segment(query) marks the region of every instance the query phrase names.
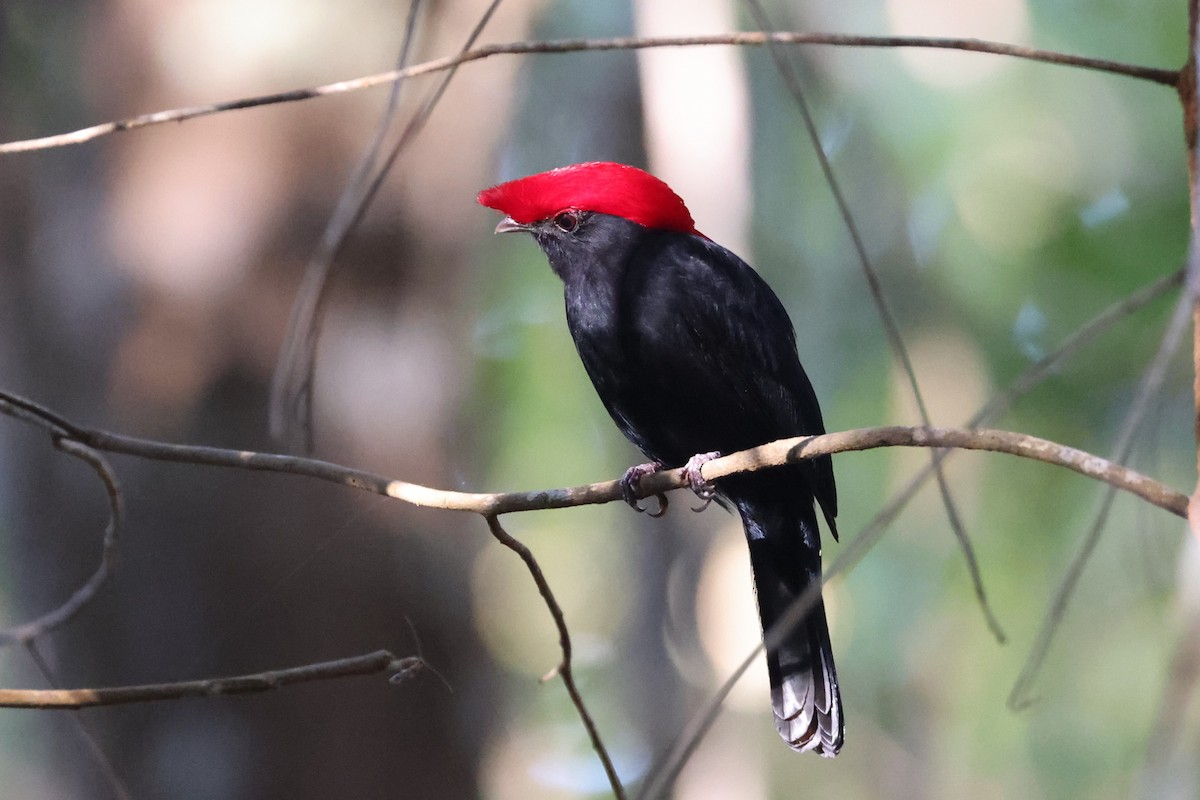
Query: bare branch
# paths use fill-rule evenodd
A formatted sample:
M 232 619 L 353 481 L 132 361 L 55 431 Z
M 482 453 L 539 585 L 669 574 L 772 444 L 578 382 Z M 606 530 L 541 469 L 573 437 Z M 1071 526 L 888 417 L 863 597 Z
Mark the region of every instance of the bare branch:
M 109 518 L 102 541 L 102 550 L 98 566 L 89 579 L 74 592 L 62 605 L 26 623 L 0 632 L 0 648 L 15 643 L 26 644 L 69 621 L 94 598 L 97 592 L 109 577 L 115 562 L 118 535 L 124 516 L 121 490 L 114 471 L 105 459 L 91 447 L 71 439 L 55 434 L 55 445 L 58 449 L 86 463 L 97 473 L 105 487 L 109 504 Z M 28 420 L 44 420 L 44 410 L 31 404 L 21 410 L 27 414 L 34 407 L 41 413 L 29 415 Z
M 74 431 L 72 438 L 98 450 L 154 460 L 301 475 L 383 495 L 422 507 L 475 512 L 483 516 L 605 503 L 623 499 L 619 481 L 614 480 L 574 487 L 507 493 L 471 493 L 436 489 L 316 459 L 240 450 L 172 444 L 82 428 L 58 416 L 19 417 L 56 432 L 64 428 Z M 861 429 L 781 440 L 709 461 L 702 468 L 704 479 L 715 480 L 735 473 L 773 467 L 823 455 L 898 446 L 970 449 L 1000 452 L 1062 466 L 1131 493 L 1176 515 L 1186 516 L 1187 497 L 1156 480 L 1084 451 L 1021 433 L 985 429 L 931 428 L 897 426 Z M 689 486 L 678 468 L 651 475 L 639 483 L 638 496 L 642 498 Z M 30 402 L 0 390 L 0 414 L 12 415 Z
M 522 42 L 484 46 L 456 56 L 443 57 L 405 68 L 318 86 L 210 104 L 165 110 L 100 124 L 61 134 L 0 144 L 0 154 L 23 152 L 79 144 L 110 134 L 163 123 L 176 122 L 229 111 L 307 100 L 322 96 L 362 90 L 408 78 L 442 71 L 498 55 L 519 55 L 704 46 L 762 46 L 770 42 L 785 45 L 815 45 L 866 48 L 932 48 L 984 53 L 1111 73 L 1174 87 L 1180 79 L 1180 71 L 1122 63 L 975 39 L 901 36 L 864 36 L 840 34 L 789 32 L 743 32 L 719 35 L 662 37 L 629 37 Z
M 392 84 L 387 103 L 373 138 L 350 177 L 323 231 L 314 253 L 310 257 L 292 307 L 282 350 L 272 380 L 268 413 L 270 430 L 277 444 L 284 444 L 295 426 L 303 435 L 303 453 L 313 450 L 312 410 L 313 371 L 328 278 L 340 248 L 359 221 L 373 194 L 369 183 L 395 117 L 405 82 L 403 77 Z M 407 64 L 414 43 L 421 2 L 414 0 L 410 5 L 396 69 L 401 71 Z
M 414 657 L 399 658 L 384 649 L 367 654 L 295 667 L 238 676 L 146 685 L 65 690 L 61 689 L 41 690 L 0 689 L 0 707 L 40 709 L 71 709 L 179 699 L 186 697 L 205 697 L 265 692 L 300 683 L 385 672 L 408 676 L 420 670 L 421 660 Z
M 352 184 L 342 196 L 336 211 L 326 228 L 316 251 L 310 260 L 293 308 L 283 351 L 280 355 L 272 382 L 269 416 L 273 435 L 282 442 L 290 428 L 298 427 L 303 434 L 304 452 L 312 452 L 314 442 L 313 417 L 313 387 L 317 348 L 334 260 L 373 200 L 396 161 L 425 126 L 457 71 L 457 65 L 447 70 L 439 83 L 429 94 L 420 109 L 409 121 L 381 164 L 376 162 L 391 121 L 391 109 Z M 465 54 L 474 45 L 502 0 L 492 0 L 470 33 L 460 52 Z M 414 16 L 410 17 L 410 29 L 406 39 L 405 52 L 410 40 Z
M 501 544 L 517 553 L 527 567 L 554 621 L 558 633 L 562 660 L 547 677 L 557 674 L 562 680 L 587 732 L 604 769 L 615 797 L 619 800 L 625 800 L 626 794 L 611 759 L 574 679 L 572 664 L 572 643 L 563 612 L 555 597 L 539 564 L 528 547 L 506 532 L 495 514 L 486 516 L 487 523 L 492 534 Z

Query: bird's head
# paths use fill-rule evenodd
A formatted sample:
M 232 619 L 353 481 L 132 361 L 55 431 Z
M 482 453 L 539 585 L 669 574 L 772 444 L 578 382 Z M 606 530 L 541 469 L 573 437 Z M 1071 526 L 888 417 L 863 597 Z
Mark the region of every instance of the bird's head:
M 665 183 L 641 169 L 611 162 L 590 162 L 567 166 L 496 185 L 479 193 L 477 202 L 506 214 L 495 229 L 497 233 L 519 231 L 533 234 L 557 270 L 556 255 L 589 248 L 612 233 L 614 218 L 648 229 L 700 235 L 682 199 Z

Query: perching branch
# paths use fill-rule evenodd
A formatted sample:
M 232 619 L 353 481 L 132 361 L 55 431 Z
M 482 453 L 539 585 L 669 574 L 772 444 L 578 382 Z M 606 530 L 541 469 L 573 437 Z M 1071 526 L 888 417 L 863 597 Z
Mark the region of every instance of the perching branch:
M 474 512 L 486 517 L 518 512 L 600 504 L 622 499 L 619 481 L 614 480 L 573 487 L 506 493 L 473 493 L 436 489 L 316 459 L 250 451 L 165 443 L 80 427 L 28 400 L 0 390 L 0 414 L 18 417 L 59 435 L 70 430 L 69 437 L 99 451 L 125 454 L 152 460 L 302 475 L 388 496 L 421 507 Z M 822 455 L 900 446 L 968 449 L 999 452 L 1061 466 L 1133 494 L 1180 517 L 1186 517 L 1187 497 L 1154 479 L 1090 453 L 1030 435 L 1000 430 L 892 426 L 860 429 L 780 440 L 706 462 L 701 473 L 706 480 L 792 463 Z M 651 475 L 639 483 L 638 497 L 643 498 L 689 486 L 678 468 Z M 33 407 L 37 414 L 15 412 Z
M 96 450 L 125 454 L 147 459 L 295 474 L 334 482 L 426 507 L 475 512 L 485 517 L 494 536 L 519 554 L 529 568 L 557 625 L 563 657 L 558 670 L 603 762 L 613 786 L 620 797 L 620 783 L 572 678 L 570 641 L 561 612 L 531 552 L 505 532 L 498 522 L 499 514 L 609 502 L 623 498 L 618 480 L 576 487 L 529 492 L 495 493 L 468 493 L 434 489 L 315 459 L 199 446 L 177 445 L 84 428 L 37 404 L 0 391 L 0 412 L 44 429 L 57 439 L 73 440 Z M 763 469 L 821 455 L 894 446 L 953 448 L 1000 452 L 1062 466 L 1138 496 L 1181 517 L 1186 516 L 1187 497 L 1146 476 L 1083 451 L 1028 435 L 1007 431 L 896 427 L 881 427 L 782 440 L 706 462 L 702 477 L 713 481 L 735 473 Z M 639 483 L 639 495 L 645 497 L 688 486 L 677 468 L 651 475 Z M 833 565 L 848 564 L 879 537 L 860 534 Z M 213 693 L 210 681 L 205 692 L 190 686 L 190 694 Z M 264 691 L 252 682 L 240 691 Z
M 385 672 L 393 672 L 393 682 L 412 676 L 422 668 L 424 662 L 418 657 L 397 657 L 384 649 L 363 655 L 246 675 L 167 683 L 103 688 L 34 690 L 0 689 L 0 707 L 61 710 L 178 699 L 186 697 L 204 697 L 265 692 L 300 683 Z
M 719 35 L 659 37 L 629 37 L 523 42 L 483 46 L 458 55 L 439 58 L 405 68 L 318 86 L 216 103 L 165 110 L 100 124 L 61 134 L 0 144 L 0 154 L 23 152 L 79 144 L 122 131 L 242 109 L 307 100 L 323 96 L 357 91 L 413 77 L 452 69 L 461 65 L 499 55 L 520 55 L 725 45 L 742 46 L 761 46 L 771 43 L 786 45 L 815 45 L 866 48 L 932 48 L 984 53 L 1111 73 L 1174 87 L 1180 80 L 1180 71 L 1122 63 L 975 39 L 901 36 L 865 36 L 842 34 L 792 32 L 742 32 Z

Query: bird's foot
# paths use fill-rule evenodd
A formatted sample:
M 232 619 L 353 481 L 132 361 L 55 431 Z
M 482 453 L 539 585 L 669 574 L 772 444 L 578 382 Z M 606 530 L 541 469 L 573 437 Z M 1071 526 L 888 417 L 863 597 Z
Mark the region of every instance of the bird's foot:
M 703 503 L 698 507 L 694 507 L 693 511 L 700 512 L 706 509 L 714 498 L 717 492 L 715 485 L 710 481 L 705 480 L 702 475 L 702 467 L 706 463 L 720 457 L 720 452 L 714 451 L 705 453 L 699 453 L 692 456 L 683 468 L 682 472 L 691 489 Z
M 663 469 L 663 465 L 658 462 L 650 462 L 630 467 L 619 481 L 622 496 L 625 502 L 640 513 L 647 510 L 639 504 L 637 496 L 638 484 L 642 478 L 657 473 Z M 668 503 L 665 494 L 659 493 L 655 495 L 659 505 L 656 512 L 650 512 L 651 517 L 661 517 L 667 511 Z

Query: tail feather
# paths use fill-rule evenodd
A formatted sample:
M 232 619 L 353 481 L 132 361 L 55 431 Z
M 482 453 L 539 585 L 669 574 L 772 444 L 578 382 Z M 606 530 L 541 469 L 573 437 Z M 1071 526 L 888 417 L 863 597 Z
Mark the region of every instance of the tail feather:
M 828 757 L 836 756 L 842 746 L 844 735 L 841 701 L 823 607 L 819 604 L 798 627 L 794 637 L 807 639 L 808 657 L 803 661 L 784 662 L 780 657 L 781 649 L 767 655 L 776 727 L 781 737 L 794 749 L 802 752 L 811 750 Z M 799 651 L 798 641 L 791 641 L 787 650 L 793 655 Z
M 844 740 L 844 724 L 841 700 L 823 601 L 818 601 L 806 615 L 767 652 L 767 662 L 776 727 L 782 738 L 796 751 L 813 751 L 829 758 L 838 754 Z M 762 627 L 766 634 L 789 607 L 813 582 L 820 582 L 820 550 L 816 518 L 811 503 L 785 503 L 783 508 L 738 503 L 746 529 Z

